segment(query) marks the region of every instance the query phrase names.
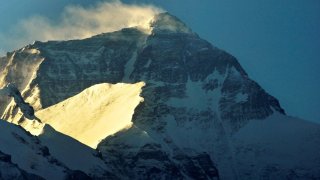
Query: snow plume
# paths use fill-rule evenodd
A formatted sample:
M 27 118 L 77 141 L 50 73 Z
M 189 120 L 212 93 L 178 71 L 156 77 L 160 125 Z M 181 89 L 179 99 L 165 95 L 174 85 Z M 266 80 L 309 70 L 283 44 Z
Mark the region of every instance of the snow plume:
M 90 37 L 97 34 L 119 30 L 126 27 L 131 27 L 138 26 L 149 32 L 149 23 L 154 16 L 162 11 L 161 9 L 151 5 L 143 5 L 125 4 L 118 0 L 113 1 L 102 2 L 90 7 L 74 6 L 66 7 L 64 11 L 60 16 L 58 20 L 52 20 L 42 16 L 34 16 L 19 22 L 10 33 L 4 34 L 0 34 L 0 40 L 2 44 L 0 48 L 7 50 L 13 50 L 19 48 L 36 40 L 42 41 L 55 40 L 60 40 L 81 39 Z

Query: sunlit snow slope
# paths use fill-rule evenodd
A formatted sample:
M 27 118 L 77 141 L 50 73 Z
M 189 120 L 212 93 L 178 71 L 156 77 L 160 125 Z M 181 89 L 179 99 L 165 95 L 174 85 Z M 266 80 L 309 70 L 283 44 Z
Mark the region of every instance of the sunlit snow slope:
M 79 94 L 57 104 L 42 110 L 36 112 L 36 116 L 42 121 L 42 124 L 28 121 L 23 122 L 22 126 L 32 133 L 32 134 L 39 135 L 42 131 L 44 124 L 49 124 L 61 133 L 68 135 L 89 146 L 95 148 L 100 141 L 109 135 L 116 133 L 118 131 L 131 125 L 131 119 L 135 108 L 143 99 L 140 95 L 144 82 L 134 84 L 129 84 L 119 83 L 114 85 L 106 83 L 94 85 L 95 86 L 90 87 Z

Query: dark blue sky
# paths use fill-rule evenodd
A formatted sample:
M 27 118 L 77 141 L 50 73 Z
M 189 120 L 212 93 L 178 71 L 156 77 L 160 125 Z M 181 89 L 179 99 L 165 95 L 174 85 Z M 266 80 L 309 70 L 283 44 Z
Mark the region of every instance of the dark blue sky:
M 234 0 L 160 0 L 141 0 L 139 1 L 125 0 L 122 2 L 133 3 L 150 3 L 160 7 L 169 12 L 175 15 L 181 19 L 203 38 L 209 41 L 214 45 L 236 56 L 251 78 L 255 80 L 266 90 L 278 99 L 289 115 L 296 116 L 320 123 L 320 74 L 318 69 L 320 68 L 320 0 L 270 0 L 266 1 L 260 0 L 244 0 L 240 1 Z M 0 3 L 0 33 L 6 32 L 20 20 L 35 15 L 42 15 L 53 19 L 57 19 L 65 6 L 69 4 L 79 4 L 87 6 L 95 2 L 94 0 L 57 0 L 53 1 L 33 0 L 24 1 L 18 0 L 12 0 Z

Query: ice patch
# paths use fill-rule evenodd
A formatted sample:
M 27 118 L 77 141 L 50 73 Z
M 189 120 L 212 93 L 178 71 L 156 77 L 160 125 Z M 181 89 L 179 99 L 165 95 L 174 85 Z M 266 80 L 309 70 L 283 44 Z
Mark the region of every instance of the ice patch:
M 136 62 L 137 56 L 137 52 L 134 52 L 133 56 L 130 59 L 126 64 L 125 67 L 123 80 L 124 82 L 128 81 L 131 74 L 134 70 L 134 63 Z
M 235 97 L 235 102 L 238 103 L 243 103 L 248 101 L 248 94 L 238 93 Z
M 152 61 L 153 60 L 149 59 L 148 60 L 145 66 L 144 65 L 145 68 L 149 68 Z
M 207 82 L 211 80 L 217 80 L 218 84 L 218 87 L 210 91 L 207 91 L 203 89 L 203 82 L 194 82 L 189 79 L 188 80 L 186 84 L 186 97 L 182 99 L 180 98 L 171 98 L 168 102 L 168 104 L 174 107 L 185 107 L 193 109 L 206 109 L 209 107 L 213 109 L 214 110 L 218 110 L 219 106 L 219 102 L 221 95 L 221 85 L 225 78 L 225 76 L 220 74 L 219 72 L 215 70 L 215 71 L 206 78 L 204 82 Z

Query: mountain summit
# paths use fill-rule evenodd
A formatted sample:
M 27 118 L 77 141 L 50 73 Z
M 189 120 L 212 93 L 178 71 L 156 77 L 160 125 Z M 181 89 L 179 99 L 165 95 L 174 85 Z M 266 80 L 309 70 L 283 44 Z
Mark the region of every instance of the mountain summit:
M 151 22 L 151 25 L 150 25 L 152 28 L 154 33 L 164 32 L 183 33 L 192 33 L 192 30 L 188 27 L 184 23 L 174 16 L 166 12 L 167 13 L 161 13 L 155 16 Z
M 97 155 L 103 162 L 109 179 L 297 179 L 320 178 L 320 137 L 320 126 L 298 119 L 287 116 L 276 98 L 267 93 L 259 84 L 250 79 L 235 57 L 203 40 L 180 20 L 168 13 L 156 15 L 150 24 L 152 31 L 150 35 L 136 28 L 126 28 L 115 32 L 102 34 L 81 40 L 38 42 L 7 54 L 0 62 L 0 88 L 9 83 L 15 83 L 25 101 L 34 107 L 36 117 L 51 125 L 56 130 L 92 147 L 96 147 Z M 18 124 L 31 133 L 46 125 L 36 123 L 24 117 L 19 108 L 11 99 L 1 97 L 0 111 L 4 120 Z M 94 171 L 85 171 L 92 178 L 101 177 L 104 173 L 95 176 Z M 93 140 L 88 142 L 86 137 L 80 136 L 82 131 L 87 133 Z M 126 126 L 119 126 L 120 122 L 126 122 Z M 110 131 L 115 126 L 116 132 Z

